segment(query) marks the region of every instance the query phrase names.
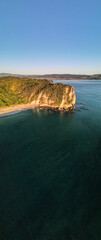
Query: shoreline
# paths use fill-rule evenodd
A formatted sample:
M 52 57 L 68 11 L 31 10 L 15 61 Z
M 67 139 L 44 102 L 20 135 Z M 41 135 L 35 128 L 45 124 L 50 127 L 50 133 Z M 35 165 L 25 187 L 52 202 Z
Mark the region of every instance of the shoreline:
M 56 107 L 52 107 L 43 105 L 44 106 L 40 105 L 42 106 L 37 106 L 33 104 L 18 104 L 20 105 L 15 105 L 7 107 L 4 107 L 0 108 L 0 118 L 6 116 L 14 114 L 16 114 L 22 111 L 26 111 L 30 109 L 37 108 L 41 110 L 42 109 L 46 109 L 48 110 L 46 111 L 51 110 L 54 112 L 68 112 L 74 109 L 74 107 L 71 108 L 70 106 L 68 109 L 60 109 Z
M 18 104 L 20 105 L 15 105 L 7 107 L 4 107 L 0 108 L 0 117 L 2 117 L 13 114 L 19 113 L 19 112 L 28 110 L 34 108 L 35 106 L 31 104 Z

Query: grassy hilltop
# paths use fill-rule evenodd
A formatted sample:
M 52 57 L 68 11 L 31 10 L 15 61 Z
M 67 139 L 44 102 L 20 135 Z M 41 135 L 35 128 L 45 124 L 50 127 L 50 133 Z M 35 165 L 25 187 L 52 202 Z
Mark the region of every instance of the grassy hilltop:
M 49 102 L 50 98 L 54 103 L 59 105 L 62 101 L 63 95 L 65 91 L 66 88 L 68 87 L 70 93 L 71 87 L 72 86 L 62 84 L 60 83 L 52 84 L 51 81 L 47 80 L 32 79 L 26 78 L 22 78 L 7 76 L 9 77 L 1 77 L 0 80 L 0 107 L 10 106 L 20 104 L 25 104 L 30 103 L 37 100 L 40 93 L 44 93 L 47 97 L 47 101 Z M 68 94 L 67 93 L 66 98 L 67 103 L 68 105 L 71 101 Z M 43 94 L 42 95 L 40 98 L 41 103 L 43 103 L 44 98 Z

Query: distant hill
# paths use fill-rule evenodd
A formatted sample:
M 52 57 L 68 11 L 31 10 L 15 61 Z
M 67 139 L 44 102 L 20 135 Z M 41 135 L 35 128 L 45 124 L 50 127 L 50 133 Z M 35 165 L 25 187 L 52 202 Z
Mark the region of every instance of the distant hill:
M 18 74 L 4 73 L 0 73 L 0 77 L 7 76 L 13 76 L 22 78 L 22 77 L 26 78 L 43 79 L 62 80 L 88 80 L 86 79 L 91 80 L 101 80 L 101 74 L 87 75 L 71 74 L 53 74 L 37 75 L 30 75 Z

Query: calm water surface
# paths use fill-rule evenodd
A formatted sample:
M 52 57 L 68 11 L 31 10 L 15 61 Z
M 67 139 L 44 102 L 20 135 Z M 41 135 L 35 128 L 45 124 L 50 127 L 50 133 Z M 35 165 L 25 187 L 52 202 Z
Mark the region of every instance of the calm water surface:
M 69 81 L 70 84 L 74 86 L 77 100 L 76 111 L 71 113 L 66 114 L 49 112 L 42 110 L 29 110 L 13 115 L 0 118 L 0 240 L 101 240 L 101 81 Z M 68 83 L 66 80 L 64 83 Z

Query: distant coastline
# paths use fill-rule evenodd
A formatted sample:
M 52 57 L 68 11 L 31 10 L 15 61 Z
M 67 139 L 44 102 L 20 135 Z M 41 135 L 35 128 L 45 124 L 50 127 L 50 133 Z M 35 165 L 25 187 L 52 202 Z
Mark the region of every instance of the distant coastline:
M 26 78 L 42 79 L 57 80 L 101 80 L 101 74 L 85 75 L 87 74 L 52 74 L 36 75 L 35 74 L 29 75 L 20 74 L 4 73 L 0 73 L 0 77 L 13 76 L 15 77 Z

